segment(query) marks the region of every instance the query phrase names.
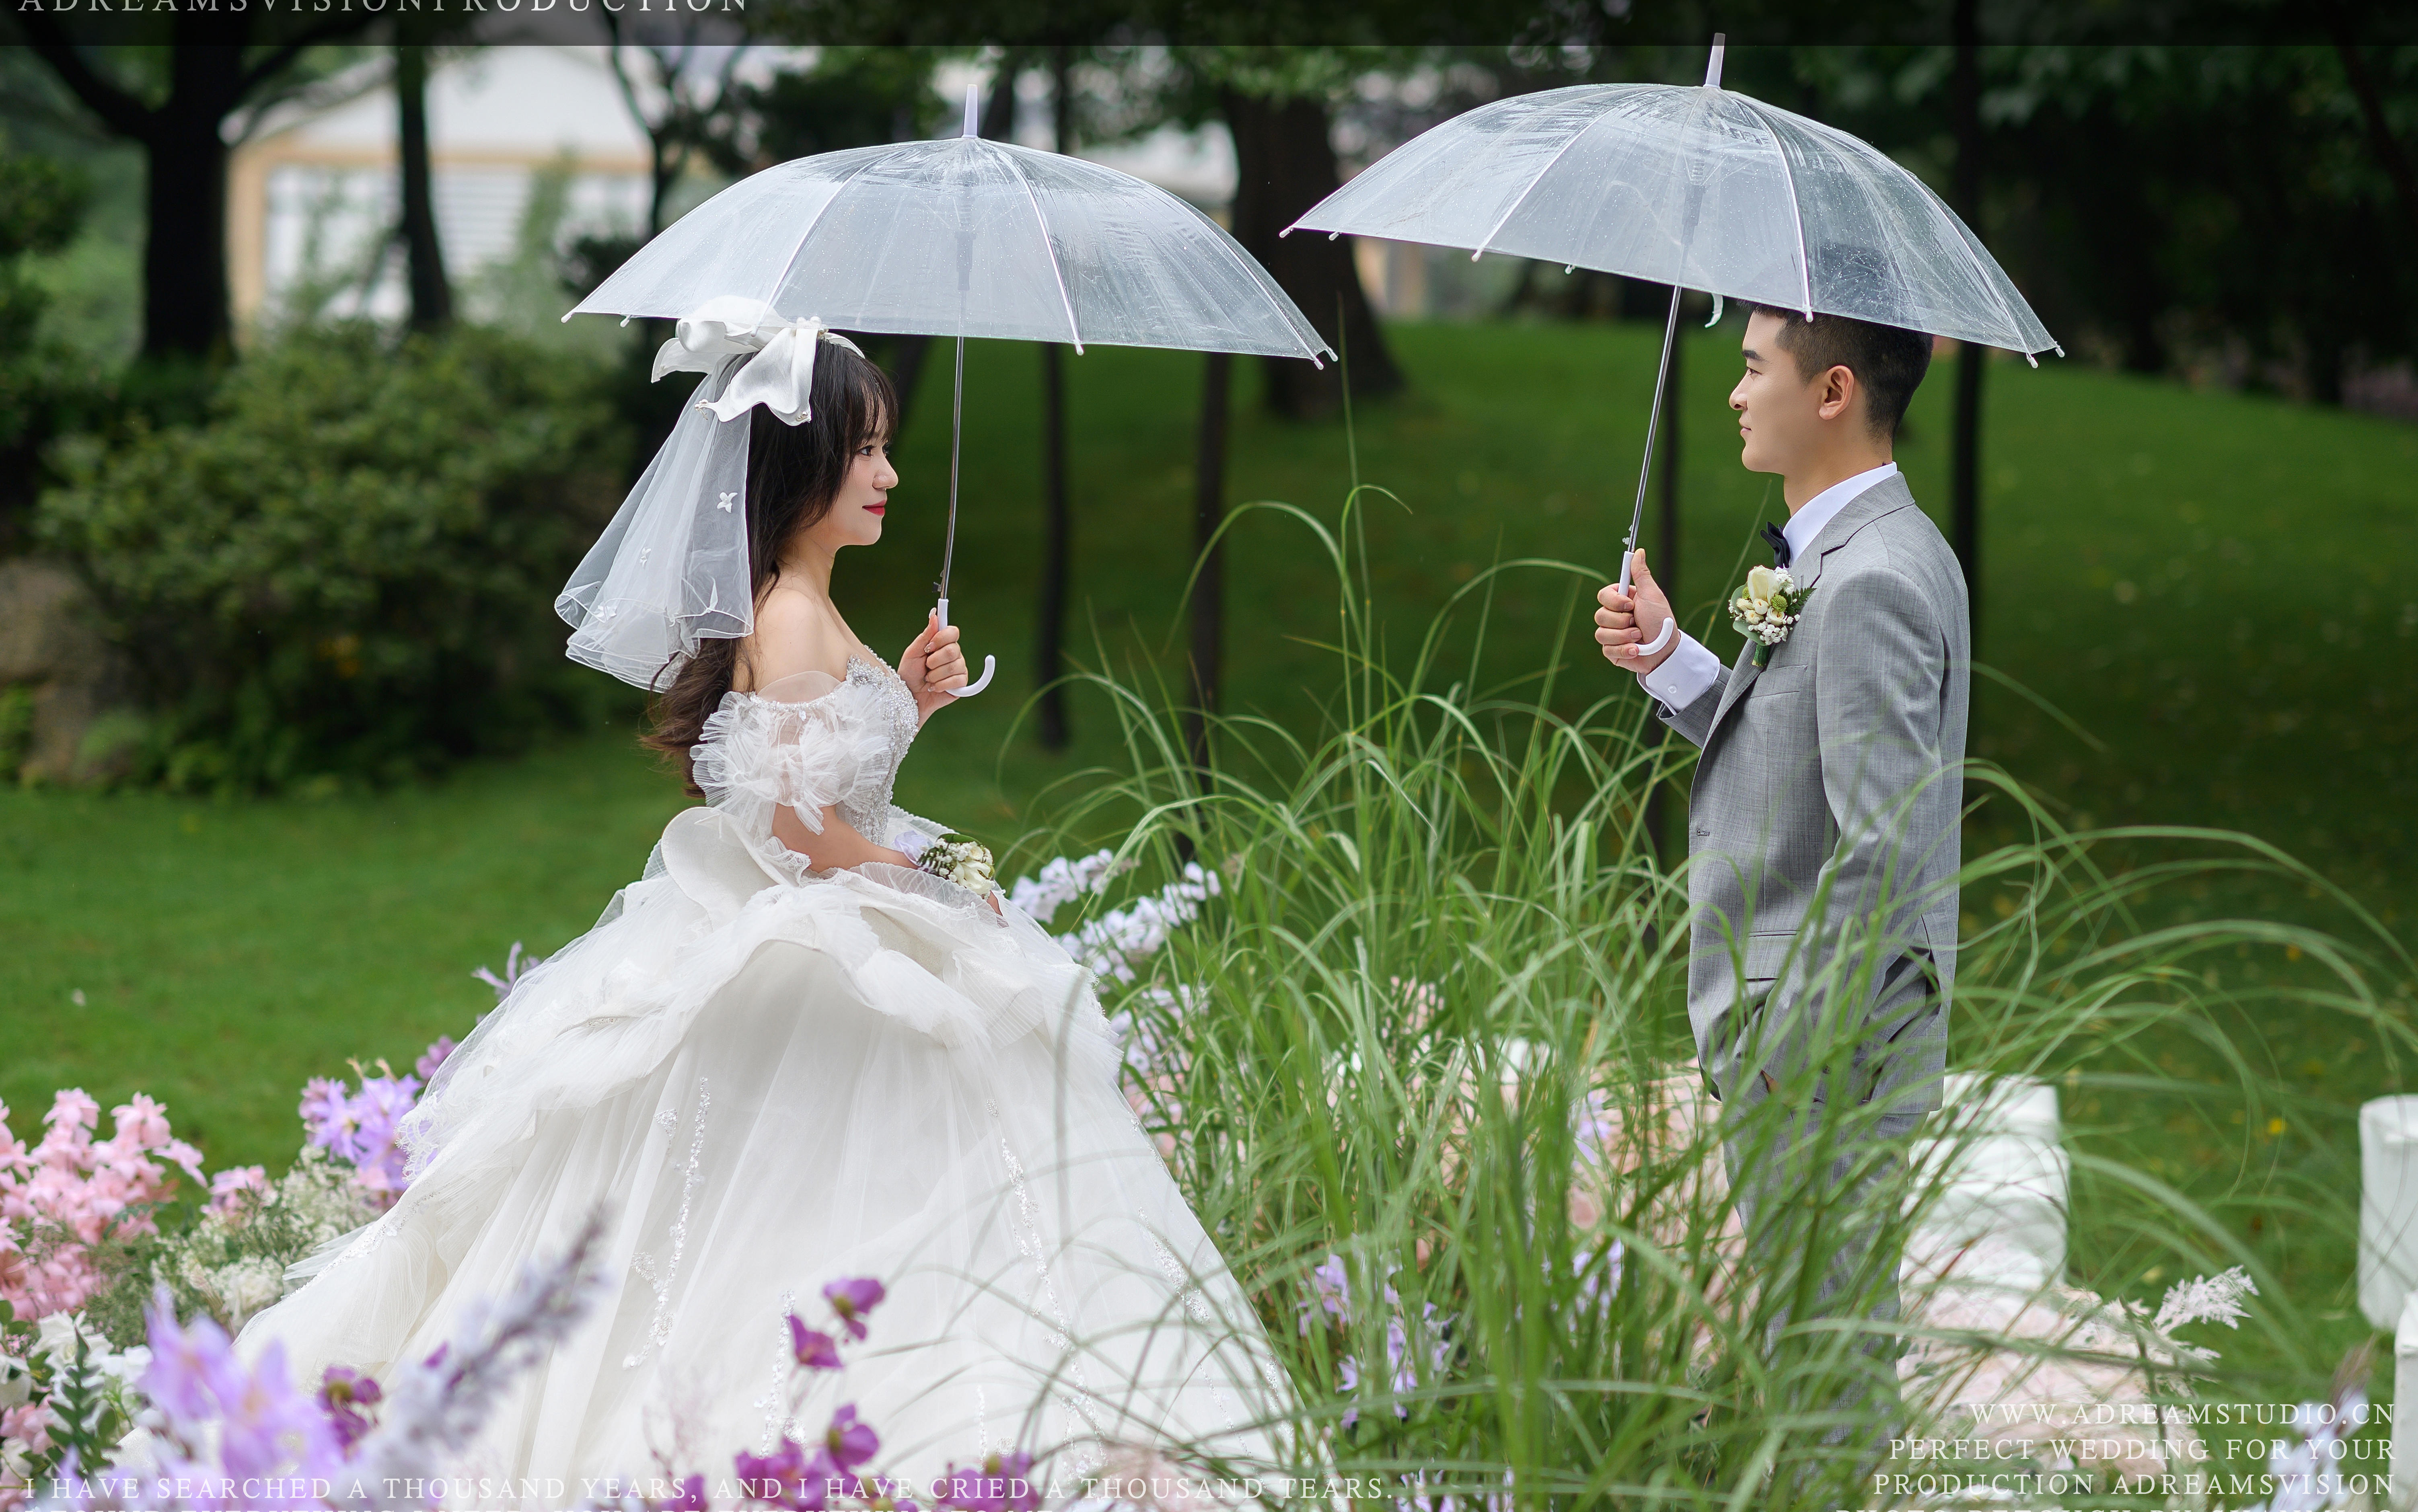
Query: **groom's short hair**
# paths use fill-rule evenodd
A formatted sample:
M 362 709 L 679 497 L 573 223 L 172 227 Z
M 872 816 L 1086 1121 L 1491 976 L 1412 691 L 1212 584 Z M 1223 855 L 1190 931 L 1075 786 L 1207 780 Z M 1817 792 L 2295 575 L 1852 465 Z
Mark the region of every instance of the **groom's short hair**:
M 1777 344 L 1794 359 L 1801 379 L 1808 382 L 1835 365 L 1849 368 L 1867 396 L 1867 418 L 1875 435 L 1894 439 L 1913 394 L 1927 372 L 1932 353 L 1932 337 L 1918 331 L 1823 313 L 1809 322 L 1798 310 L 1759 304 L 1749 311 L 1769 313 L 1783 322 Z

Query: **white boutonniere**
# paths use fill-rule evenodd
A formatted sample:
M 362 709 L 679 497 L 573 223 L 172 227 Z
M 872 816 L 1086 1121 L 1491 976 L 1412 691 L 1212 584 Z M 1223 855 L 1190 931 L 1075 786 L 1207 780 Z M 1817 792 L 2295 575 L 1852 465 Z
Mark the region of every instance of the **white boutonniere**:
M 926 848 L 915 860 L 918 868 L 981 896 L 996 890 L 992 853 L 979 842 L 961 834 L 950 833 Z
M 1784 641 L 1796 624 L 1812 589 L 1798 589 L 1788 568 L 1756 567 L 1750 569 L 1745 584 L 1733 595 L 1730 604 L 1733 629 L 1753 641 L 1753 664 L 1759 668 L 1767 664 L 1772 649 Z

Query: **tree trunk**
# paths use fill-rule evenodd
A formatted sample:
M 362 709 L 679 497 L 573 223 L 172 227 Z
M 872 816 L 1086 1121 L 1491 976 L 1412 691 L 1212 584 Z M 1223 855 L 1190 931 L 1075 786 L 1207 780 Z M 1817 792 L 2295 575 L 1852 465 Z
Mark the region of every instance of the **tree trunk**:
M 213 359 L 226 355 L 232 336 L 225 244 L 227 148 L 220 133 L 221 121 L 240 102 L 243 87 L 241 48 L 177 45 L 172 49 L 170 94 L 151 113 L 140 139 L 147 150 L 146 237 L 145 257 L 145 327 L 143 356 Z
M 145 259 L 145 335 L 142 352 L 145 358 L 184 357 L 209 359 L 225 355 L 232 335 L 225 251 L 225 148 L 215 118 L 196 111 L 170 114 L 190 117 L 182 123 L 166 120 L 147 143 L 146 235 Z
M 406 252 L 411 326 L 416 330 L 436 330 L 451 322 L 452 311 L 435 211 L 426 109 L 427 57 L 424 47 L 396 46 L 395 87 L 398 105 L 398 138 L 401 176 L 401 234 Z
M 1222 667 L 1222 562 L 1224 547 L 1217 534 L 1225 514 L 1223 477 L 1227 451 L 1232 359 L 1228 353 L 1206 353 L 1196 455 L 1195 541 L 1198 572 L 1191 602 L 1188 709 L 1185 717 L 1187 753 L 1205 792 L 1210 785 L 1208 721 L 1218 706 Z
M 1982 392 L 1987 349 L 1978 343 L 1959 343 L 1951 435 L 1951 481 L 1952 542 L 1967 589 L 1969 633 L 1978 645 L 1982 604 L 1980 463 Z M 1951 89 L 1956 145 L 1954 181 L 1958 211 L 1969 228 L 1980 234 L 1982 167 L 1980 94 L 1978 0 L 1957 0 L 1952 20 L 1955 48 Z
M 1064 346 L 1046 343 L 1042 349 L 1043 557 L 1034 645 L 1036 685 L 1040 690 L 1036 722 L 1044 748 L 1063 751 L 1071 737 L 1065 688 L 1059 682 L 1064 671 L 1063 646 L 1071 542 L 1064 396 Z M 1069 48 L 1055 47 L 1051 60 L 1054 150 L 1063 154 L 1072 151 Z
M 250 13 L 186 8 L 171 21 L 167 95 L 154 105 L 92 69 L 56 15 L 38 7 L 19 9 L 14 19 L 44 61 L 111 134 L 141 144 L 146 155 L 144 357 L 213 359 L 228 352 L 231 325 L 225 247 L 226 150 L 221 123 L 253 93 L 277 77 L 302 49 L 367 26 L 374 18 L 366 13 L 338 15 L 294 31 L 267 57 L 247 67 L 245 46 L 258 40 Z
M 1347 365 L 1354 396 L 1388 393 L 1401 389 L 1404 380 L 1389 353 L 1361 284 L 1349 240 L 1306 232 L 1285 238 L 1278 234 L 1340 184 L 1324 102 L 1309 97 L 1275 100 L 1229 89 L 1222 93 L 1223 110 L 1234 140 L 1238 175 L 1232 215 L 1235 238 L 1264 266 L 1343 361 L 1317 369 L 1299 358 L 1264 358 L 1265 403 L 1278 415 L 1299 420 L 1332 413 L 1341 405 L 1343 367 Z

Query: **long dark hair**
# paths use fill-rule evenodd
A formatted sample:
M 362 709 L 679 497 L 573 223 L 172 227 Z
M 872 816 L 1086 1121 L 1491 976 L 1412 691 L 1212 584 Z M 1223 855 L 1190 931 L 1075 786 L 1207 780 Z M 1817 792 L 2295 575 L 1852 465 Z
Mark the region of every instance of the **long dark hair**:
M 792 427 L 759 405 L 751 409 L 746 509 L 752 592 L 758 605 L 776 577 L 781 552 L 798 531 L 815 525 L 828 513 L 861 446 L 881 439 L 897 413 L 896 395 L 888 375 L 871 361 L 827 343 L 815 364 L 811 399 L 812 420 Z M 689 793 L 703 796 L 694 780 L 690 751 L 702 736 L 705 722 L 733 685 L 741 643 L 734 638 L 706 638 L 652 701 L 650 729 L 641 743 L 678 759 Z

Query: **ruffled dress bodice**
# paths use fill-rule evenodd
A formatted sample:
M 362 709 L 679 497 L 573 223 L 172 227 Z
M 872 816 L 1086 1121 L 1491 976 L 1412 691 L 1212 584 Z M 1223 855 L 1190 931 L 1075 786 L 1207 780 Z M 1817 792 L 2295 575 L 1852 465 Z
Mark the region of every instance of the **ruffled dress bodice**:
M 844 681 L 815 671 L 786 678 L 761 690 L 727 692 L 691 754 L 695 779 L 711 804 L 734 818 L 751 847 L 786 879 L 803 880 L 806 863 L 772 837 L 774 808 L 791 806 L 809 832 L 820 833 L 826 806 L 864 839 L 915 854 L 939 829 L 892 805 L 896 775 L 920 726 L 918 708 L 900 676 L 880 659 L 861 654 L 849 658 Z

